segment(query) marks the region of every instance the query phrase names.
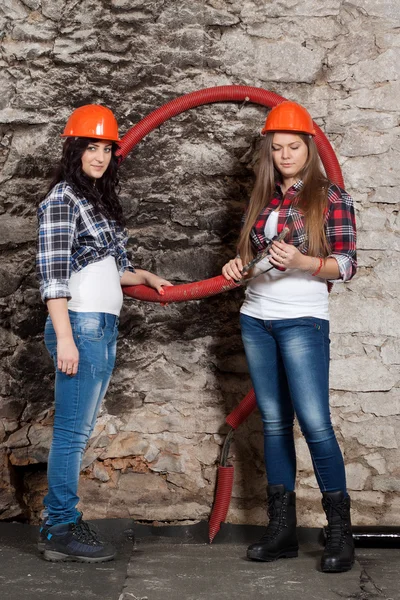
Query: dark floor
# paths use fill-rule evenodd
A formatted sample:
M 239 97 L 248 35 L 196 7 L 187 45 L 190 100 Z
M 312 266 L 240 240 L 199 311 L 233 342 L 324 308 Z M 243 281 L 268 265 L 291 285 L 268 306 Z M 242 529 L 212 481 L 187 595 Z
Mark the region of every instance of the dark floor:
M 235 599 L 256 600 L 267 597 L 276 600 L 400 600 L 400 549 L 357 548 L 357 563 L 351 572 L 340 574 L 323 574 L 317 569 L 321 552 L 318 530 L 299 530 L 301 550 L 298 558 L 282 560 L 272 563 L 254 563 L 245 559 L 245 545 L 259 534 L 257 528 L 224 527 L 212 545 L 207 544 L 207 525 L 203 523 L 196 526 L 152 528 L 141 525 L 133 525 L 136 541 L 132 544 L 132 523 L 128 520 L 96 521 L 97 528 L 118 546 L 118 558 L 112 562 L 94 565 L 75 563 L 50 563 L 43 560 L 36 550 L 37 527 L 12 523 L 0 523 L 0 600 L 100 599 L 105 600 L 229 600 Z

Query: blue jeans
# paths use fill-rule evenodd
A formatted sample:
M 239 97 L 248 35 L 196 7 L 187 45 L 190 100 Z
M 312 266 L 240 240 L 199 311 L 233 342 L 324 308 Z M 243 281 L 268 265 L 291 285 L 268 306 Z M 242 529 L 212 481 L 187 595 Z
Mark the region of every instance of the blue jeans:
M 48 521 L 53 524 L 74 522 L 78 514 L 76 507 L 79 500 L 77 493 L 80 469 L 83 455 L 88 440 L 94 428 L 99 409 L 108 387 L 115 362 L 118 330 L 118 318 L 112 314 L 91 312 L 69 312 L 74 340 L 79 352 L 78 374 L 73 377 L 66 375 L 57 369 L 57 343 L 55 331 L 50 318 L 47 319 L 45 329 L 45 344 L 55 364 L 56 369 L 55 386 L 55 409 L 53 438 L 48 461 L 48 492 L 44 500 L 48 515 Z
M 329 321 L 311 317 L 267 321 L 241 314 L 240 318 L 243 342 L 250 373 L 263 423 L 264 435 L 264 453 L 268 484 L 284 484 L 289 491 L 294 491 L 296 474 L 296 460 L 293 430 L 295 414 L 309 448 L 317 481 L 321 491 L 328 492 L 341 490 L 346 494 L 346 483 L 344 461 L 332 427 L 329 406 Z

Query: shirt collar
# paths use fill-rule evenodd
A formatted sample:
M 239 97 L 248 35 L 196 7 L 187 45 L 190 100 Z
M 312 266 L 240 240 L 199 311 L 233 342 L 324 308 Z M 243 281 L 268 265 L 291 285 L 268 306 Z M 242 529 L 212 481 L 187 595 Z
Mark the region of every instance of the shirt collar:
M 303 180 L 299 179 L 287 190 L 287 194 L 290 190 L 299 191 L 303 188 L 304 184 Z M 282 193 L 281 186 L 282 186 L 282 182 L 281 181 L 277 181 L 276 184 L 276 189 L 281 193 Z

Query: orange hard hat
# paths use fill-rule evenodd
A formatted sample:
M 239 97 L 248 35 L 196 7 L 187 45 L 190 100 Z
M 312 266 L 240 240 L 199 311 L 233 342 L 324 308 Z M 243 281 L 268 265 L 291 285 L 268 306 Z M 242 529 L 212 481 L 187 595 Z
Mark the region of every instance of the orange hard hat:
M 316 133 L 311 116 L 303 106 L 291 101 L 283 101 L 283 102 L 272 108 L 267 117 L 264 127 L 260 133 L 264 134 L 268 132 L 285 131 L 290 131 L 315 135 Z
M 119 141 L 117 121 L 112 112 L 109 108 L 100 105 L 92 104 L 79 107 L 72 113 L 67 122 L 63 133 L 60 137 L 83 137 L 108 140 L 117 142 Z

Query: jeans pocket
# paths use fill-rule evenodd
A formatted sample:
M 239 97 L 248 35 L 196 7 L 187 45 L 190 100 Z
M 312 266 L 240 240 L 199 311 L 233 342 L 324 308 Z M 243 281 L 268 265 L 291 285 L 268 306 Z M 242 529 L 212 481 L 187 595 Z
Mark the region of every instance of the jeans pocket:
M 324 336 L 329 341 L 329 322 L 328 320 L 315 317 L 305 317 L 301 320 L 310 327 L 311 327 L 317 332 Z
M 92 317 L 88 317 L 84 317 L 72 320 L 71 324 L 73 331 L 74 335 L 77 339 L 81 339 L 91 341 L 100 341 L 104 338 L 105 332 L 105 328 L 103 323 L 100 318 Z

